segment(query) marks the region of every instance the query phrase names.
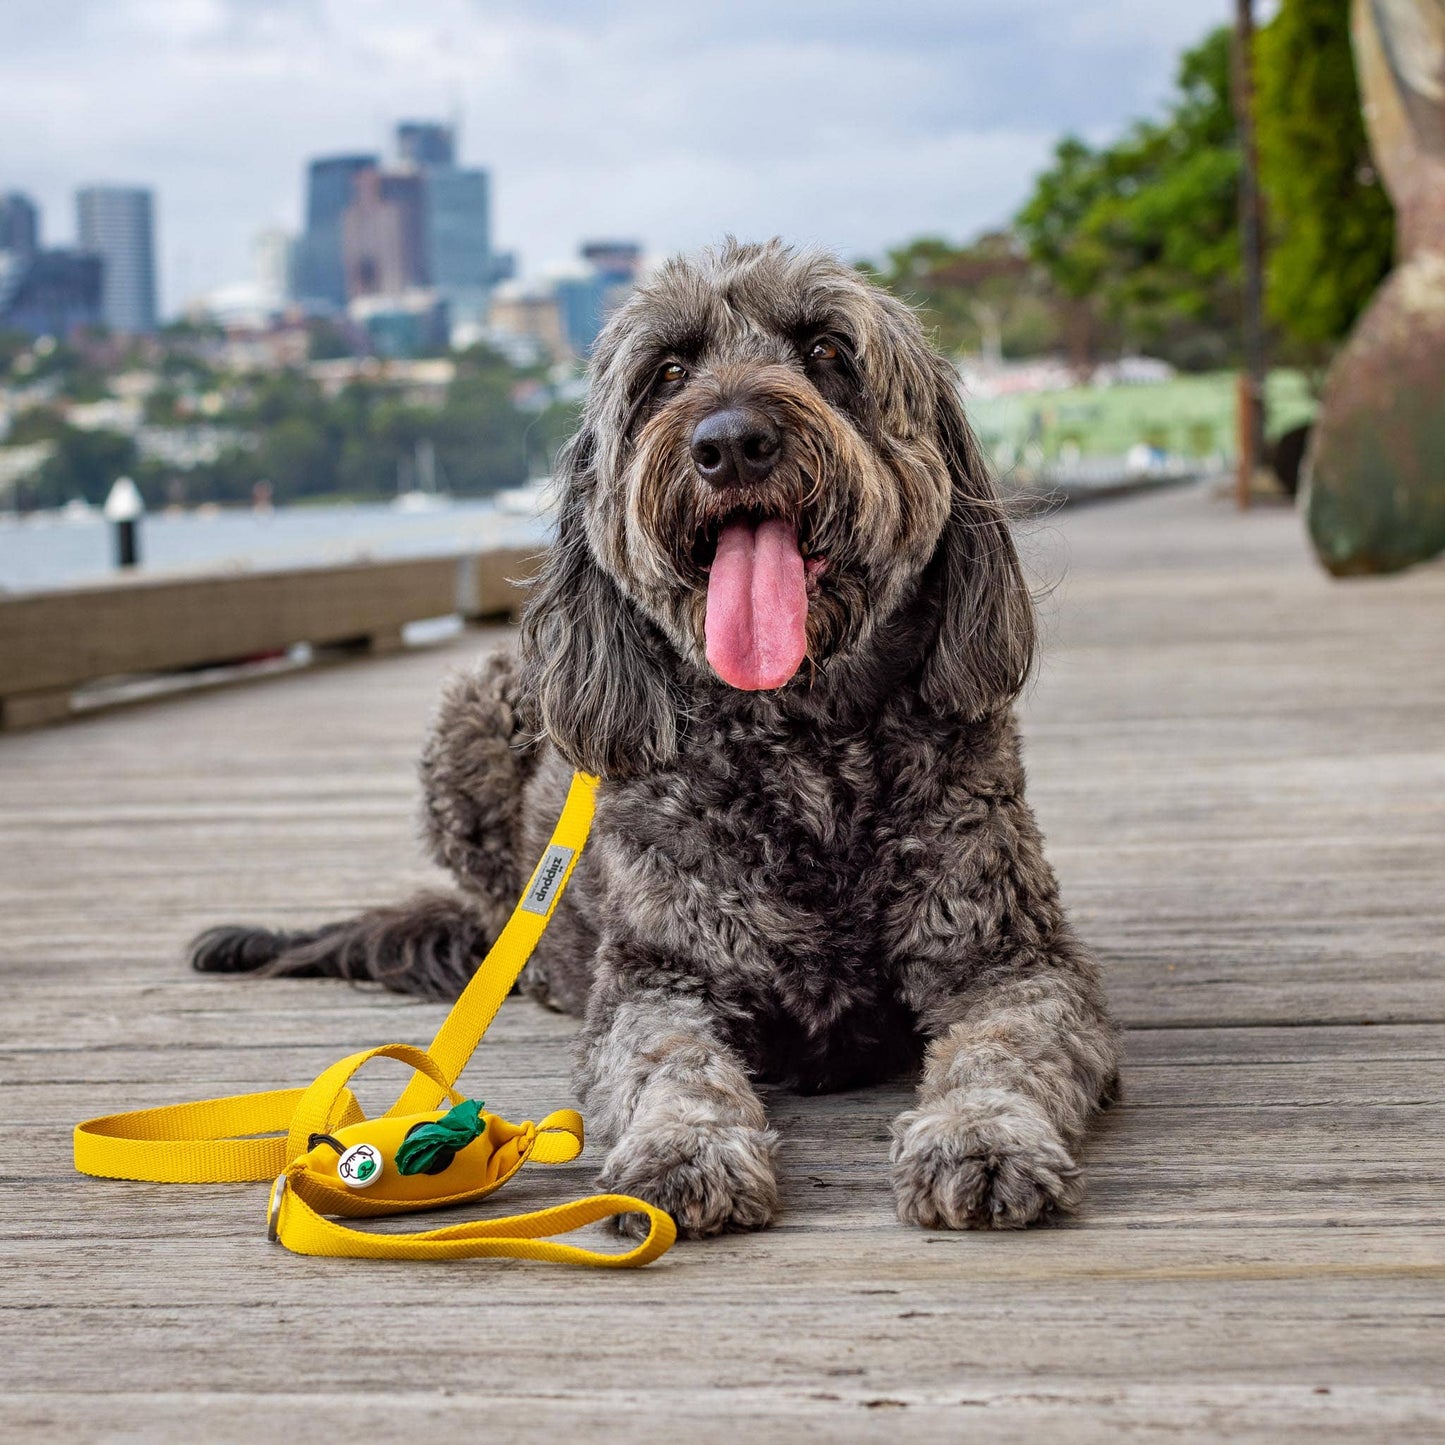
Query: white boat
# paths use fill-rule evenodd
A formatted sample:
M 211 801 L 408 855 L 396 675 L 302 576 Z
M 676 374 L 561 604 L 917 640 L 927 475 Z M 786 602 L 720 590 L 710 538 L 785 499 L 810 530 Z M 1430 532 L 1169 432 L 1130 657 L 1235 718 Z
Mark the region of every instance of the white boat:
M 399 493 L 392 499 L 391 505 L 394 510 L 402 513 L 413 514 L 434 512 L 446 509 L 451 501 L 449 497 L 435 493 L 415 489 Z
M 539 518 L 549 516 L 556 511 L 560 501 L 560 495 L 553 477 L 548 476 L 534 480 L 522 487 L 501 490 L 494 494 L 494 505 L 497 511 L 509 515 Z
M 451 505 L 452 497 L 438 490 L 436 477 L 438 469 L 434 445 L 429 439 L 417 442 L 413 466 L 417 482 L 415 487 L 403 489 L 400 484 L 405 475 L 406 465 L 404 461 L 398 467 L 398 491 L 391 504 L 394 510 L 408 514 L 427 513 L 446 509 Z

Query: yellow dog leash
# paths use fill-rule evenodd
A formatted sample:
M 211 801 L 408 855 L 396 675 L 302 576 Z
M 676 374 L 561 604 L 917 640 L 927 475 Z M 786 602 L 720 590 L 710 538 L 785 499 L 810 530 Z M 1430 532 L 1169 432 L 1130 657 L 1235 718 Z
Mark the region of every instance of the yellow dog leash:
M 352 1054 L 329 1068 L 307 1088 L 247 1094 L 105 1116 L 81 1123 L 74 1130 L 74 1163 L 80 1172 L 101 1177 L 169 1183 L 239 1182 L 273 1178 L 267 1235 L 298 1254 L 367 1258 L 434 1259 L 507 1256 L 617 1268 L 645 1265 L 664 1253 L 676 1239 L 672 1217 L 641 1199 L 609 1193 L 526 1214 L 404 1234 L 376 1234 L 348 1227 L 327 1216 L 378 1216 L 481 1199 L 503 1185 L 527 1162 L 560 1163 L 576 1158 L 583 1144 L 583 1121 L 573 1109 L 558 1110 L 539 1122 L 515 1125 L 463 1098 L 453 1087 L 549 923 L 590 833 L 598 779 L 577 772 L 552 838 L 507 924 L 426 1050 L 394 1043 Z M 376 1056 L 401 1060 L 416 1072 L 386 1115 L 367 1120 L 347 1084 L 358 1069 Z M 650 1227 L 642 1242 L 627 1252 L 602 1252 L 560 1243 L 555 1237 L 608 1217 L 641 1214 Z

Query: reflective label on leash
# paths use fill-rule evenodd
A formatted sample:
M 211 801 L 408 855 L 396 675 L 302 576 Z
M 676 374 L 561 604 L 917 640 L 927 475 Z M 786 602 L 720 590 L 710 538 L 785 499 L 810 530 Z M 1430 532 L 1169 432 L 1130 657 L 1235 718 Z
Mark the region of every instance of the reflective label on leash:
M 523 910 L 539 915 L 547 915 L 559 885 L 573 859 L 575 850 L 559 844 L 552 844 L 547 850 L 534 875 L 520 906 Z

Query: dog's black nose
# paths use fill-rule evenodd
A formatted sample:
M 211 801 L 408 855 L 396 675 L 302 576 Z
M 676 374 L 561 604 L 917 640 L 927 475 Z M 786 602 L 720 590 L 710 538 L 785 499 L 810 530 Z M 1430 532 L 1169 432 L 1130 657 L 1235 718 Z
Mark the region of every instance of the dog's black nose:
M 773 471 L 781 452 L 782 440 L 779 430 L 762 411 L 744 406 L 732 406 L 713 413 L 699 422 L 692 434 L 690 450 L 696 470 L 703 479 L 719 488 L 760 483 Z

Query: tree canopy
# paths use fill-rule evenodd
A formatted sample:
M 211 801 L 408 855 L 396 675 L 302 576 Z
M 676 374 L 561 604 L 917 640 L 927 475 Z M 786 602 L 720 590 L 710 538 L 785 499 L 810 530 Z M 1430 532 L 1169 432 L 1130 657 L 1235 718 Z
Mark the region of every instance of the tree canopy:
M 1025 355 L 1064 348 L 1080 362 L 1114 351 L 1148 351 L 1190 370 L 1232 364 L 1239 358 L 1242 311 L 1238 197 L 1241 161 L 1232 100 L 1232 32 L 1221 26 L 1181 57 L 1173 94 L 1159 118 L 1136 121 L 1115 143 L 1100 146 L 1066 135 L 1009 230 L 988 233 L 964 247 L 928 236 L 892 252 L 877 272 L 886 283 L 922 304 L 944 347 Z M 1348 0 L 1284 0 L 1277 17 L 1257 34 L 1255 56 L 1261 177 L 1269 228 L 1266 300 L 1276 337 L 1304 361 L 1319 359 L 1343 338 L 1389 266 L 1394 232 L 1390 206 L 1370 163 L 1350 49 Z
M 1239 158 L 1230 94 L 1230 32 L 1220 27 L 1182 57 L 1174 96 L 1163 120 L 1136 122 L 1116 144 L 1096 149 L 1074 135 L 1064 138 L 1015 221 L 1026 248 L 1064 295 L 1088 307 L 1098 340 L 1161 354 L 1183 365 L 1219 365 L 1235 355 L 1239 313 L 1240 255 L 1237 225 Z
M 1267 304 L 1271 318 L 1286 336 L 1308 351 L 1320 352 L 1343 338 L 1389 268 L 1393 251 L 1393 212 L 1371 161 L 1361 113 L 1350 41 L 1349 0 L 1284 0 L 1274 20 L 1259 33 L 1255 55 L 1261 183 L 1268 202 L 1270 245 L 1267 262 Z
M 1008 231 L 987 232 L 965 246 L 956 246 L 939 237 L 922 237 L 888 253 L 884 266 L 867 268 L 883 283 L 923 307 L 929 323 L 936 328 L 939 344 L 949 352 L 978 351 L 988 354 L 1028 355 L 1053 350 L 1060 344 L 1059 300 L 1042 269 L 1032 263 L 1022 242 Z

